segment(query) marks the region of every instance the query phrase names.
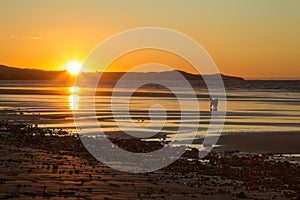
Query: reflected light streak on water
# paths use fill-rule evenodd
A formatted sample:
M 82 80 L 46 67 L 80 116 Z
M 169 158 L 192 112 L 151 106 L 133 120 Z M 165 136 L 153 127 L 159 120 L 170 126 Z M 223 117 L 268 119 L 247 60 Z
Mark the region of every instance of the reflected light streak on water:
M 78 110 L 79 108 L 80 96 L 76 95 L 70 95 L 69 97 L 70 109 L 73 110 Z

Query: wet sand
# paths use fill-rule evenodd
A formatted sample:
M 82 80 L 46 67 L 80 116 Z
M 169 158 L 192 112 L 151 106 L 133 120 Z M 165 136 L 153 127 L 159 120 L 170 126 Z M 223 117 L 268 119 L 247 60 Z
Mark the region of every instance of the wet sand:
M 41 130 L 37 129 L 34 136 L 26 130 L 8 134 L 0 133 L 1 152 L 0 173 L 0 198 L 17 199 L 45 198 L 50 199 L 61 199 L 65 198 L 74 199 L 226 199 L 298 199 L 300 192 L 300 164 L 292 164 L 284 160 L 274 160 L 271 154 L 248 154 L 236 152 L 213 152 L 202 160 L 198 160 L 198 151 L 194 149 L 188 151 L 177 161 L 171 165 L 158 171 L 144 174 L 133 174 L 116 171 L 98 162 L 86 151 L 79 138 L 75 136 L 47 136 L 37 133 Z M 118 145 L 132 152 L 150 151 L 161 146 L 159 142 L 154 142 L 150 145 L 144 146 L 142 141 L 132 140 L 111 140 Z
M 237 150 L 247 152 L 266 153 L 289 154 L 300 154 L 300 147 L 299 143 L 300 137 L 298 130 L 293 132 L 264 132 L 252 133 L 254 132 L 246 133 L 239 133 L 223 134 L 220 138 L 217 144 L 222 145 L 215 149 L 228 150 Z
M 280 156 L 274 154 L 300 154 L 299 117 L 299 93 L 280 93 L 232 92 L 227 96 L 228 104 L 227 115 L 223 133 L 213 152 L 203 159 L 198 160 L 198 149 L 193 149 L 188 151 L 177 161 L 171 165 L 156 172 L 141 174 L 132 174 L 120 172 L 110 168 L 95 160 L 86 150 L 76 135 L 54 134 L 45 133 L 42 129 L 0 131 L 0 198 L 7 199 L 30 199 L 34 198 L 59 199 L 67 198 L 74 199 L 226 199 L 300 199 L 300 173 L 299 158 Z M 41 114 L 39 125 L 50 128 L 64 128 L 74 129 L 72 110 L 74 105 L 69 88 L 30 88 L 22 87 L 18 88 L 0 88 L 1 97 L 0 104 L 2 109 L 15 109 L 21 107 Z M 134 94 L 135 109 L 131 111 L 131 116 L 121 116 L 125 123 L 129 118 L 142 125 L 140 121 L 148 123 L 150 119 L 147 106 L 159 101 L 169 106 L 168 117 L 161 136 L 171 136 L 177 129 L 180 113 L 172 95 L 166 92 L 141 91 Z M 97 108 L 97 116 L 102 128 L 106 128 L 115 144 L 129 151 L 136 152 L 149 152 L 163 147 L 159 140 L 148 142 L 130 139 L 126 137 L 116 128 L 107 97 L 112 93 L 105 90 L 98 91 Z M 189 110 L 190 113 L 201 112 L 199 136 L 195 141 L 194 146 L 202 143 L 204 134 L 209 123 L 210 115 L 208 111 L 208 94 L 199 92 L 198 97 L 201 110 Z M 187 130 L 195 119 L 191 118 L 181 121 Z M 161 120 L 160 116 L 152 116 L 155 121 Z M 118 95 L 123 96 L 127 94 L 123 91 Z M 87 117 L 89 110 L 80 111 L 87 112 Z

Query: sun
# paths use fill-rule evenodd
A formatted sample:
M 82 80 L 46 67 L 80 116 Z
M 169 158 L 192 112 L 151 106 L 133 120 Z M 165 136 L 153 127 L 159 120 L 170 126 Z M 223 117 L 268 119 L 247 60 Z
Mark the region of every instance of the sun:
M 79 62 L 77 61 L 71 61 L 66 65 L 65 69 L 71 74 L 76 75 L 80 73 L 82 66 L 83 65 Z

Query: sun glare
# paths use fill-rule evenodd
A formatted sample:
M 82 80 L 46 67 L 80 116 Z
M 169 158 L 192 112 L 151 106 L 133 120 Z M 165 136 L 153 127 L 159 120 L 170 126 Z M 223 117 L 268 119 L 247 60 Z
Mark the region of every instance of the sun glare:
M 73 93 L 77 93 L 79 91 L 79 87 L 71 87 L 70 86 L 69 91 Z
M 79 73 L 82 67 L 82 64 L 80 62 L 76 61 L 72 61 L 68 63 L 65 68 L 69 73 L 75 75 Z

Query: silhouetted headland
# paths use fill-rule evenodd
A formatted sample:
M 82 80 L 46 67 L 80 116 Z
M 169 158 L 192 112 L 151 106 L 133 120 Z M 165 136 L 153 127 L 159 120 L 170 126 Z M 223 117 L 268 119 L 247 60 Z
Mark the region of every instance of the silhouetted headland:
M 63 80 L 73 78 L 66 70 L 62 71 L 49 71 L 34 69 L 23 69 L 14 67 L 10 67 L 2 65 L 0 65 L 0 80 Z M 140 72 L 129 72 L 128 78 L 131 80 L 154 80 L 158 79 L 167 80 L 175 80 L 173 75 L 176 71 L 164 71 L 166 72 L 146 72 L 148 73 Z M 82 72 L 86 76 L 92 78 L 101 75 L 101 80 L 117 81 L 127 72 L 85 72 L 87 73 Z M 202 76 L 198 74 L 193 74 L 181 71 L 177 71 L 178 72 L 187 80 L 203 80 Z M 221 74 L 222 79 L 225 81 L 244 81 L 244 79 L 240 77 L 230 76 L 225 75 Z M 203 75 L 204 77 L 208 77 L 214 79 L 219 74 L 213 74 L 209 75 Z

